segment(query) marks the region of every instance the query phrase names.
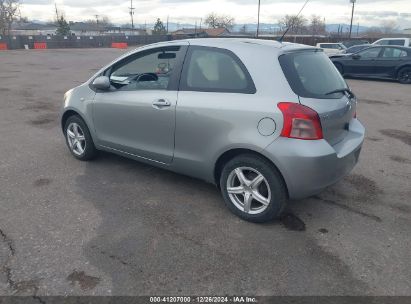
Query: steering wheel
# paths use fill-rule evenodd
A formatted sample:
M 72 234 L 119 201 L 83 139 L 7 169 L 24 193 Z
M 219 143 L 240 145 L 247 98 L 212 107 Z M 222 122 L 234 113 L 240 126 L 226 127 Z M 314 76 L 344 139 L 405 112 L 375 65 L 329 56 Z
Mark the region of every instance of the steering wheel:
M 158 76 L 156 74 L 152 73 L 144 73 L 139 75 L 135 78 L 136 82 L 145 81 L 158 81 Z

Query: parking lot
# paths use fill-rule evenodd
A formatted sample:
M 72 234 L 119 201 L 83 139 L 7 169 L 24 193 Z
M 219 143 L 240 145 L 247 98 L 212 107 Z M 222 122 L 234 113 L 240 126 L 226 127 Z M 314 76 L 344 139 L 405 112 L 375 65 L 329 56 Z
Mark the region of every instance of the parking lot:
M 102 152 L 96 161 L 85 163 L 74 160 L 66 147 L 57 116 L 64 92 L 88 79 L 99 68 L 125 51 L 110 49 L 68 50 L 10 51 L 0 53 L 0 295 L 285 295 L 411 295 L 411 86 L 385 81 L 347 80 L 359 99 L 358 116 L 368 130 L 359 164 L 347 178 L 317 196 L 290 204 L 285 217 L 281 221 L 260 225 L 241 221 L 227 210 L 218 190 L 212 185 Z

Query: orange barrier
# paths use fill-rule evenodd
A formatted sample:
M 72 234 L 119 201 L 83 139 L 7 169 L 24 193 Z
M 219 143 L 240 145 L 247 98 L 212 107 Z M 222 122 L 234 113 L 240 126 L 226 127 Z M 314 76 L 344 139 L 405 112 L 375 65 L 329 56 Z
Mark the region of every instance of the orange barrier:
M 111 47 L 114 48 L 124 49 L 128 48 L 128 43 L 112 43 Z
M 47 43 L 39 42 L 35 42 L 34 45 L 34 49 L 47 49 Z
M 7 43 L 0 43 L 0 50 L 8 50 L 8 47 Z

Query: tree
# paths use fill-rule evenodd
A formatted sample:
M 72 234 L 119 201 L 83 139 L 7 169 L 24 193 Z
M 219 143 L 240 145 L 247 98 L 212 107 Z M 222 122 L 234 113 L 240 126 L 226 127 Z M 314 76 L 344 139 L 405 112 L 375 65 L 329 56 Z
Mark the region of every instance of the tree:
M 303 16 L 287 15 L 280 20 L 279 21 L 279 25 L 281 29 L 284 32 L 288 27 L 289 29 L 288 34 L 303 34 L 308 31 L 307 30 L 306 25 L 307 19 Z
M 377 39 L 377 38 L 381 38 L 383 35 L 383 34 L 380 28 L 376 27 L 371 27 L 365 32 L 365 36 L 368 38 Z
M 66 36 L 70 35 L 70 27 L 68 23 L 62 14 L 57 21 L 57 26 L 56 35 L 61 36 Z
M 392 34 L 398 32 L 398 26 L 396 22 L 391 20 L 386 20 L 388 21 L 383 21 L 381 24 L 381 29 L 384 35 L 385 34 Z
M 324 19 L 319 16 L 315 15 L 312 15 L 310 20 L 309 31 L 310 31 L 312 35 L 321 35 L 326 34 L 326 27 Z
M 167 32 L 166 28 L 163 23 L 160 19 L 161 18 L 158 18 L 154 26 L 153 33 L 154 34 L 163 35 L 161 34 L 166 34 Z
M 3 35 L 10 34 L 10 32 L 12 25 L 14 21 L 18 20 L 20 3 L 19 4 L 19 0 L 0 0 L 0 33 Z
M 206 24 L 211 28 L 224 28 L 230 30 L 232 29 L 235 23 L 235 19 L 232 17 L 228 15 L 218 15 L 215 13 L 211 13 L 205 17 L 205 24 Z
M 87 20 L 84 22 L 85 24 L 94 25 L 97 27 L 97 25 L 103 27 L 111 27 L 113 24 L 109 18 L 110 17 L 105 16 L 101 16 L 103 17 L 99 19 L 91 19 Z M 131 28 L 131 25 L 130 26 Z

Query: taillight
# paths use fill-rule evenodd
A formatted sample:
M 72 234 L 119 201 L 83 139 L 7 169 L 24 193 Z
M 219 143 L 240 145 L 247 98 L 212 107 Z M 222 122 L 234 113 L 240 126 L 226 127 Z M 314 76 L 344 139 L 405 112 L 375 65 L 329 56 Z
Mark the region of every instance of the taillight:
M 284 123 L 281 136 L 284 137 L 307 140 L 314 140 L 323 139 L 323 134 L 320 119 L 317 112 L 310 108 L 306 106 L 296 103 L 282 102 L 278 104 L 278 108 L 280 109 L 283 114 L 284 119 Z

